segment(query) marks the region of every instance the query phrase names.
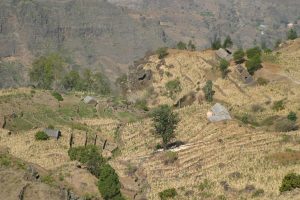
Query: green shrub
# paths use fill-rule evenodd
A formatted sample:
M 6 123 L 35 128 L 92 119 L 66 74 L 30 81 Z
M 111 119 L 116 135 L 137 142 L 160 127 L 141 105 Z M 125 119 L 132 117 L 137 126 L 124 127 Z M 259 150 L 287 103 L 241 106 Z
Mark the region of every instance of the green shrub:
M 48 140 L 49 138 L 49 137 L 45 132 L 41 131 L 37 132 L 35 135 L 35 139 L 38 140 Z
M 278 101 L 275 101 L 273 104 L 272 109 L 276 111 L 279 111 L 284 109 L 284 101 L 282 100 Z
M 177 49 L 182 50 L 186 50 L 187 48 L 187 47 L 186 43 L 185 43 L 181 41 L 177 44 Z
M 191 51 L 195 51 L 196 50 L 196 46 L 193 44 L 191 40 L 189 40 L 188 47 L 189 50 Z
M 296 30 L 292 29 L 290 29 L 287 34 L 287 39 L 289 40 L 293 40 L 297 38 L 298 38 L 298 36 Z
M 69 149 L 68 154 L 71 160 L 76 160 L 82 163 L 87 165 L 87 168 L 91 173 L 97 177 L 99 177 L 100 173 L 100 168 L 103 164 L 105 161 L 102 156 L 101 157 L 100 151 L 97 147 L 92 145 L 89 145 L 85 147 L 84 146 L 71 148 Z
M 53 177 L 50 175 L 45 175 L 47 176 L 42 176 L 41 179 L 42 182 L 44 183 L 52 186 L 54 183 L 55 182 Z
M 229 62 L 224 59 L 223 58 L 220 62 L 219 68 L 222 74 L 222 78 L 225 78 L 229 71 L 228 72 Z
M 100 168 L 100 175 L 98 183 L 98 187 L 102 197 L 106 200 L 119 200 L 124 199 L 121 194 L 120 192 L 121 184 L 120 184 L 118 176 L 115 171 L 110 165 L 106 164 Z
M 233 57 L 235 62 L 239 64 L 244 62 L 245 53 L 244 53 L 243 49 L 238 49 L 238 50 L 234 52 Z
M 203 89 L 203 93 L 204 91 L 206 101 L 211 102 L 213 101 L 213 96 L 215 93 L 215 91 L 213 89 L 213 84 L 211 80 L 208 80 L 206 83 L 206 84 Z
M 262 68 L 261 61 L 262 63 L 260 56 L 256 55 L 258 56 L 251 57 L 248 61 L 247 59 L 245 66 L 246 64 L 247 71 L 248 69 L 249 74 L 254 75 L 254 73 L 258 70 Z
M 176 94 L 182 91 L 181 84 L 179 80 L 180 79 L 174 79 L 176 80 L 172 80 L 166 83 L 165 86 L 168 92 L 169 97 L 174 98 L 175 94 Z
M 211 42 L 211 47 L 213 50 L 217 50 L 221 48 L 222 47 L 221 40 L 221 39 L 216 36 L 215 36 L 213 40 Z
M 296 113 L 291 111 L 288 115 L 287 118 L 289 120 L 294 122 L 297 121 L 297 114 Z
M 163 59 L 164 58 L 168 55 L 168 52 L 167 49 L 168 51 L 167 47 L 161 47 L 163 48 L 159 48 L 156 52 L 158 55 L 159 59 Z
M 166 200 L 171 198 L 175 198 L 173 197 L 177 196 L 177 192 L 175 188 L 169 188 L 171 189 L 167 189 L 159 193 L 159 196 L 161 200 Z
M 177 159 L 178 161 L 178 154 L 176 152 L 168 151 L 167 151 L 164 156 L 165 156 L 164 160 L 164 164 L 173 164 Z
M 296 188 L 300 188 L 300 175 L 298 175 L 294 173 L 290 173 L 288 174 L 283 178 L 282 183 L 279 189 L 279 190 L 281 193 L 286 191 L 290 191 Z
M 262 52 L 260 48 L 258 47 L 253 47 L 255 48 L 251 48 L 246 51 L 247 57 L 250 59 L 256 57 L 260 57 Z
M 149 111 L 149 109 L 147 105 L 147 101 L 144 99 L 140 100 L 137 100 L 135 103 L 135 107 L 142 110 L 147 111 Z
M 63 98 L 61 94 L 57 92 L 53 92 L 52 95 L 56 100 L 57 98 L 57 101 L 63 101 Z
M 222 44 L 223 48 L 229 48 L 233 46 L 233 44 L 232 40 L 230 36 L 227 36 L 224 41 L 223 46 Z

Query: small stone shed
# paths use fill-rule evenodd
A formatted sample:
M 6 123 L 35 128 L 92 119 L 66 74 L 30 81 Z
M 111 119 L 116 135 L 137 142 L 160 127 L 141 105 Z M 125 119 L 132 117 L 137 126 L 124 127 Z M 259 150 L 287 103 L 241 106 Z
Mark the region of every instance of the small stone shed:
M 216 55 L 217 59 L 221 60 L 222 59 L 226 59 L 224 60 L 231 61 L 229 60 L 233 59 L 232 52 L 230 50 L 221 48 L 220 49 L 216 51 Z
M 235 69 L 236 72 L 238 76 L 245 84 L 249 84 L 253 83 L 254 79 L 253 78 L 249 73 L 246 68 L 241 65 L 237 65 Z
M 207 114 L 207 117 L 210 122 L 217 122 L 226 120 L 230 120 L 232 119 L 227 109 L 219 103 L 216 103 Z

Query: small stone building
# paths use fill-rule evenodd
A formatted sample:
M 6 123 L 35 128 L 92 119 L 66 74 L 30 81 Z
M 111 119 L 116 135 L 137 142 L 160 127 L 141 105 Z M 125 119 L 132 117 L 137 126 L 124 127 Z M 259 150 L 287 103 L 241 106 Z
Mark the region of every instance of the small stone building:
M 49 129 L 45 129 L 44 131 L 49 137 L 54 138 L 58 140 L 59 138 L 60 136 L 61 138 L 61 131 L 59 130 Z
M 210 109 L 212 110 L 208 112 L 207 115 L 208 120 L 212 122 L 217 122 L 226 120 L 230 120 L 232 119 L 227 109 L 219 103 L 217 103 Z
M 237 65 L 235 69 L 236 72 L 238 76 L 245 84 L 249 84 L 253 83 L 254 79 L 253 78 L 249 73 L 246 68 L 241 65 Z
M 216 51 L 216 55 L 217 59 L 221 60 L 222 59 L 226 59 L 224 60 L 229 61 L 233 59 L 232 52 L 230 50 L 221 48 L 220 49 Z

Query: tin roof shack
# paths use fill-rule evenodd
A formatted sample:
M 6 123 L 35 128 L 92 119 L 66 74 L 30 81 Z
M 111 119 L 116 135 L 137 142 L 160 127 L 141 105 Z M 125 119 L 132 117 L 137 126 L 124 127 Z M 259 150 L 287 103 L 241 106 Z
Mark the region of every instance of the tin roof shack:
M 210 122 L 217 122 L 226 120 L 230 120 L 232 119 L 227 109 L 219 103 L 216 103 L 211 109 L 211 111 L 207 113 L 207 117 Z
M 216 55 L 217 59 L 221 60 L 222 59 L 226 59 L 224 60 L 229 61 L 233 59 L 232 53 L 229 49 L 225 49 L 221 48 L 220 49 L 216 51 Z
M 246 84 L 250 84 L 254 82 L 254 79 L 253 78 L 249 73 L 246 68 L 241 65 L 237 65 L 235 69 L 236 72 L 238 76 L 241 80 L 242 81 Z
M 49 129 L 45 129 L 44 131 L 50 138 L 54 138 L 58 140 L 59 138 L 60 136 L 61 138 L 61 131 L 59 130 Z
M 99 103 L 97 101 L 94 97 L 90 96 L 86 96 L 83 100 L 84 103 L 87 104 L 95 106 Z

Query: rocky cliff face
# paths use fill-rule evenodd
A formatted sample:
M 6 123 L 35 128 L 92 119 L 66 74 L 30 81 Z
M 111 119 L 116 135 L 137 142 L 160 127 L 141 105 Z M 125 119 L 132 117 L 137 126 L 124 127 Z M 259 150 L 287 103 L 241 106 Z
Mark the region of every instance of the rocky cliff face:
M 105 72 L 109 77 L 113 79 L 122 72 L 125 72 L 129 63 L 138 58 L 143 56 L 146 51 L 155 49 L 166 44 L 170 41 L 156 20 L 146 19 L 139 16 L 130 16 L 125 8 L 121 8 L 111 4 L 103 0 L 53 0 L 49 1 L 43 0 L 0 0 L 0 57 L 21 57 L 24 61 L 24 54 L 28 57 L 34 57 L 49 52 L 58 51 L 69 57 L 83 67 L 87 67 Z
M 285 38 L 288 23 L 293 23 L 294 27 L 300 31 L 300 0 L 287 0 L 283 2 L 279 0 L 203 0 L 199 1 L 193 0 L 0 0 L 0 58 L 14 57 L 25 66 L 29 66 L 33 58 L 48 52 L 58 51 L 83 67 L 102 71 L 113 80 L 120 74 L 127 71 L 128 66 L 132 61 L 142 57 L 147 51 L 156 49 L 162 46 L 171 46 L 181 40 L 187 42 L 192 38 L 198 49 L 210 47 L 210 41 L 216 35 L 223 37 L 230 35 L 237 45 L 247 47 L 256 44 L 266 43 L 271 48 L 277 39 Z
M 107 0 L 116 5 L 128 7 L 133 10 L 141 12 L 147 17 L 153 18 L 159 20 L 166 33 L 172 37 L 176 41 L 181 40 L 187 41 L 192 38 L 197 44 L 198 47 L 203 48 L 210 46 L 210 40 L 216 35 L 223 37 L 230 35 L 236 44 L 247 47 L 257 44 L 265 43 L 272 48 L 277 39 L 285 39 L 288 24 L 293 23 L 295 27 L 300 31 L 300 1 L 296 0 L 289 0 L 285 1 L 277 0 L 254 0 L 252 1 L 244 0 L 157 0 Z

